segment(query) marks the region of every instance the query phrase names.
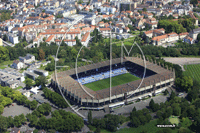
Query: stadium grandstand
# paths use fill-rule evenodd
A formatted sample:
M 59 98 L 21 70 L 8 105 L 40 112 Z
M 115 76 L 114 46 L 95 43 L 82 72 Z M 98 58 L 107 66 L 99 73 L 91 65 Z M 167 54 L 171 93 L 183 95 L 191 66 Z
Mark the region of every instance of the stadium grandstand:
M 59 92 L 59 87 L 67 99 L 72 101 L 77 104 L 86 107 L 98 107 L 113 103 L 117 101 L 121 103 L 121 102 L 125 102 L 124 103 L 140 99 L 147 96 L 151 96 L 161 92 L 170 87 L 174 84 L 175 78 L 175 71 L 166 69 L 155 63 L 150 62 L 146 60 L 146 73 L 143 81 L 140 87 L 140 84 L 144 75 L 144 61 L 139 57 L 127 57 L 122 59 L 120 58 L 113 59 L 111 69 L 110 71 L 110 60 L 79 67 L 77 69 L 77 75 L 76 73 L 76 69 L 73 69 L 57 73 L 52 76 L 51 83 L 55 91 Z M 112 88 L 111 92 L 109 86 L 103 86 L 108 88 L 102 88 L 98 90 L 95 90 L 98 86 L 95 86 L 95 83 L 99 82 L 99 85 L 106 83 L 106 79 L 110 79 L 110 75 L 112 79 L 116 79 L 118 81 L 112 80 Z M 93 98 L 85 92 L 81 86 L 83 86 L 85 90 L 89 93 L 94 96 Z M 123 77 L 119 77 L 125 74 L 129 74 L 130 78 L 126 79 L 126 75 Z M 94 85 L 92 89 L 86 86 L 90 84 Z M 131 77 L 135 80 L 130 80 Z M 128 80 L 128 82 L 125 81 Z

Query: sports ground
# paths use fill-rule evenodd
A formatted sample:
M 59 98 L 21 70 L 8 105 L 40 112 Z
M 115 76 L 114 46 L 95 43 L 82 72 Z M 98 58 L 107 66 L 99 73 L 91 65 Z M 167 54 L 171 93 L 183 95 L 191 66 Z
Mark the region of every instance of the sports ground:
M 124 74 L 113 77 L 112 78 L 112 87 L 127 83 L 140 79 L 140 78 L 137 77 L 129 73 Z M 94 82 L 83 85 L 85 86 L 95 91 L 96 91 L 108 88 L 110 87 L 110 78 L 106 78 L 108 79 L 104 79 Z
M 186 76 L 189 76 L 194 79 L 200 82 L 200 64 L 193 64 L 189 65 L 184 65 L 185 72 L 184 70 L 183 74 Z

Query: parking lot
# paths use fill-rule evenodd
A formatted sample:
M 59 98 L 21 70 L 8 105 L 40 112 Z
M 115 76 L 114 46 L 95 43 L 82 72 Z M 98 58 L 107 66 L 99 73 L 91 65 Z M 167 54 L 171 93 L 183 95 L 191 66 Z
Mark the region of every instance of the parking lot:
M 16 105 L 18 104 L 14 103 L 13 102 L 14 106 L 11 105 L 10 107 L 6 107 L 5 106 L 4 111 L 2 115 L 3 116 L 8 117 L 9 116 L 13 116 L 13 117 L 17 115 L 19 115 L 23 113 L 25 115 L 29 113 L 31 113 L 31 112 L 28 108 L 21 105 Z
M 117 114 L 127 114 L 131 112 L 134 107 L 136 107 L 136 110 L 140 110 L 149 106 L 149 103 L 151 99 L 153 99 L 155 103 L 159 103 L 163 102 L 163 103 L 168 99 L 166 98 L 170 96 L 168 96 L 158 95 L 158 96 L 150 98 L 146 100 L 138 102 L 128 105 L 115 109 L 114 108 L 114 113 Z

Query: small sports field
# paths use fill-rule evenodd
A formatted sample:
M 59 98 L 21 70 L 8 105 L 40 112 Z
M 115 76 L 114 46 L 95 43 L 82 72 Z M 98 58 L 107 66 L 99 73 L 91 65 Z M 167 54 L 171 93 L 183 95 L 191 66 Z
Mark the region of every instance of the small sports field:
M 137 77 L 129 73 L 125 73 L 127 74 L 124 74 L 112 77 L 112 87 L 127 83 L 133 81 L 140 79 L 140 78 Z M 108 79 L 104 79 L 94 82 L 83 85 L 85 86 L 95 91 L 96 91 L 108 88 L 110 87 L 110 78 L 106 78 Z
M 169 119 L 170 123 L 178 125 L 179 123 L 179 118 L 176 116 L 170 116 Z
M 183 74 L 186 76 L 190 76 L 190 77 L 195 79 L 196 80 L 200 82 L 200 64 L 193 64 L 189 65 L 184 65 L 185 72 L 184 70 Z

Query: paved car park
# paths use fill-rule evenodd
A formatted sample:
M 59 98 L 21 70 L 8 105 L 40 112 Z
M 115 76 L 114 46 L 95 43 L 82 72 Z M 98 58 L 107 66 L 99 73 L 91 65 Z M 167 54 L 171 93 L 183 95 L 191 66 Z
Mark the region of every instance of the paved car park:
M 166 98 L 170 96 L 159 95 L 154 97 L 153 97 L 146 100 L 145 100 L 138 102 L 128 105 L 126 105 L 116 109 L 114 109 L 114 114 L 129 114 L 135 106 L 136 110 L 140 110 L 149 106 L 149 103 L 151 99 L 153 99 L 155 103 L 159 103 L 163 102 L 163 103 L 168 99 Z
M 6 117 L 10 116 L 14 116 L 13 117 L 17 115 L 24 114 L 25 115 L 29 113 L 31 113 L 31 109 L 30 111 L 28 108 L 21 105 L 17 105 L 16 103 L 13 103 L 14 106 L 10 105 L 9 107 L 5 107 L 4 110 L 3 114 L 1 115 Z

